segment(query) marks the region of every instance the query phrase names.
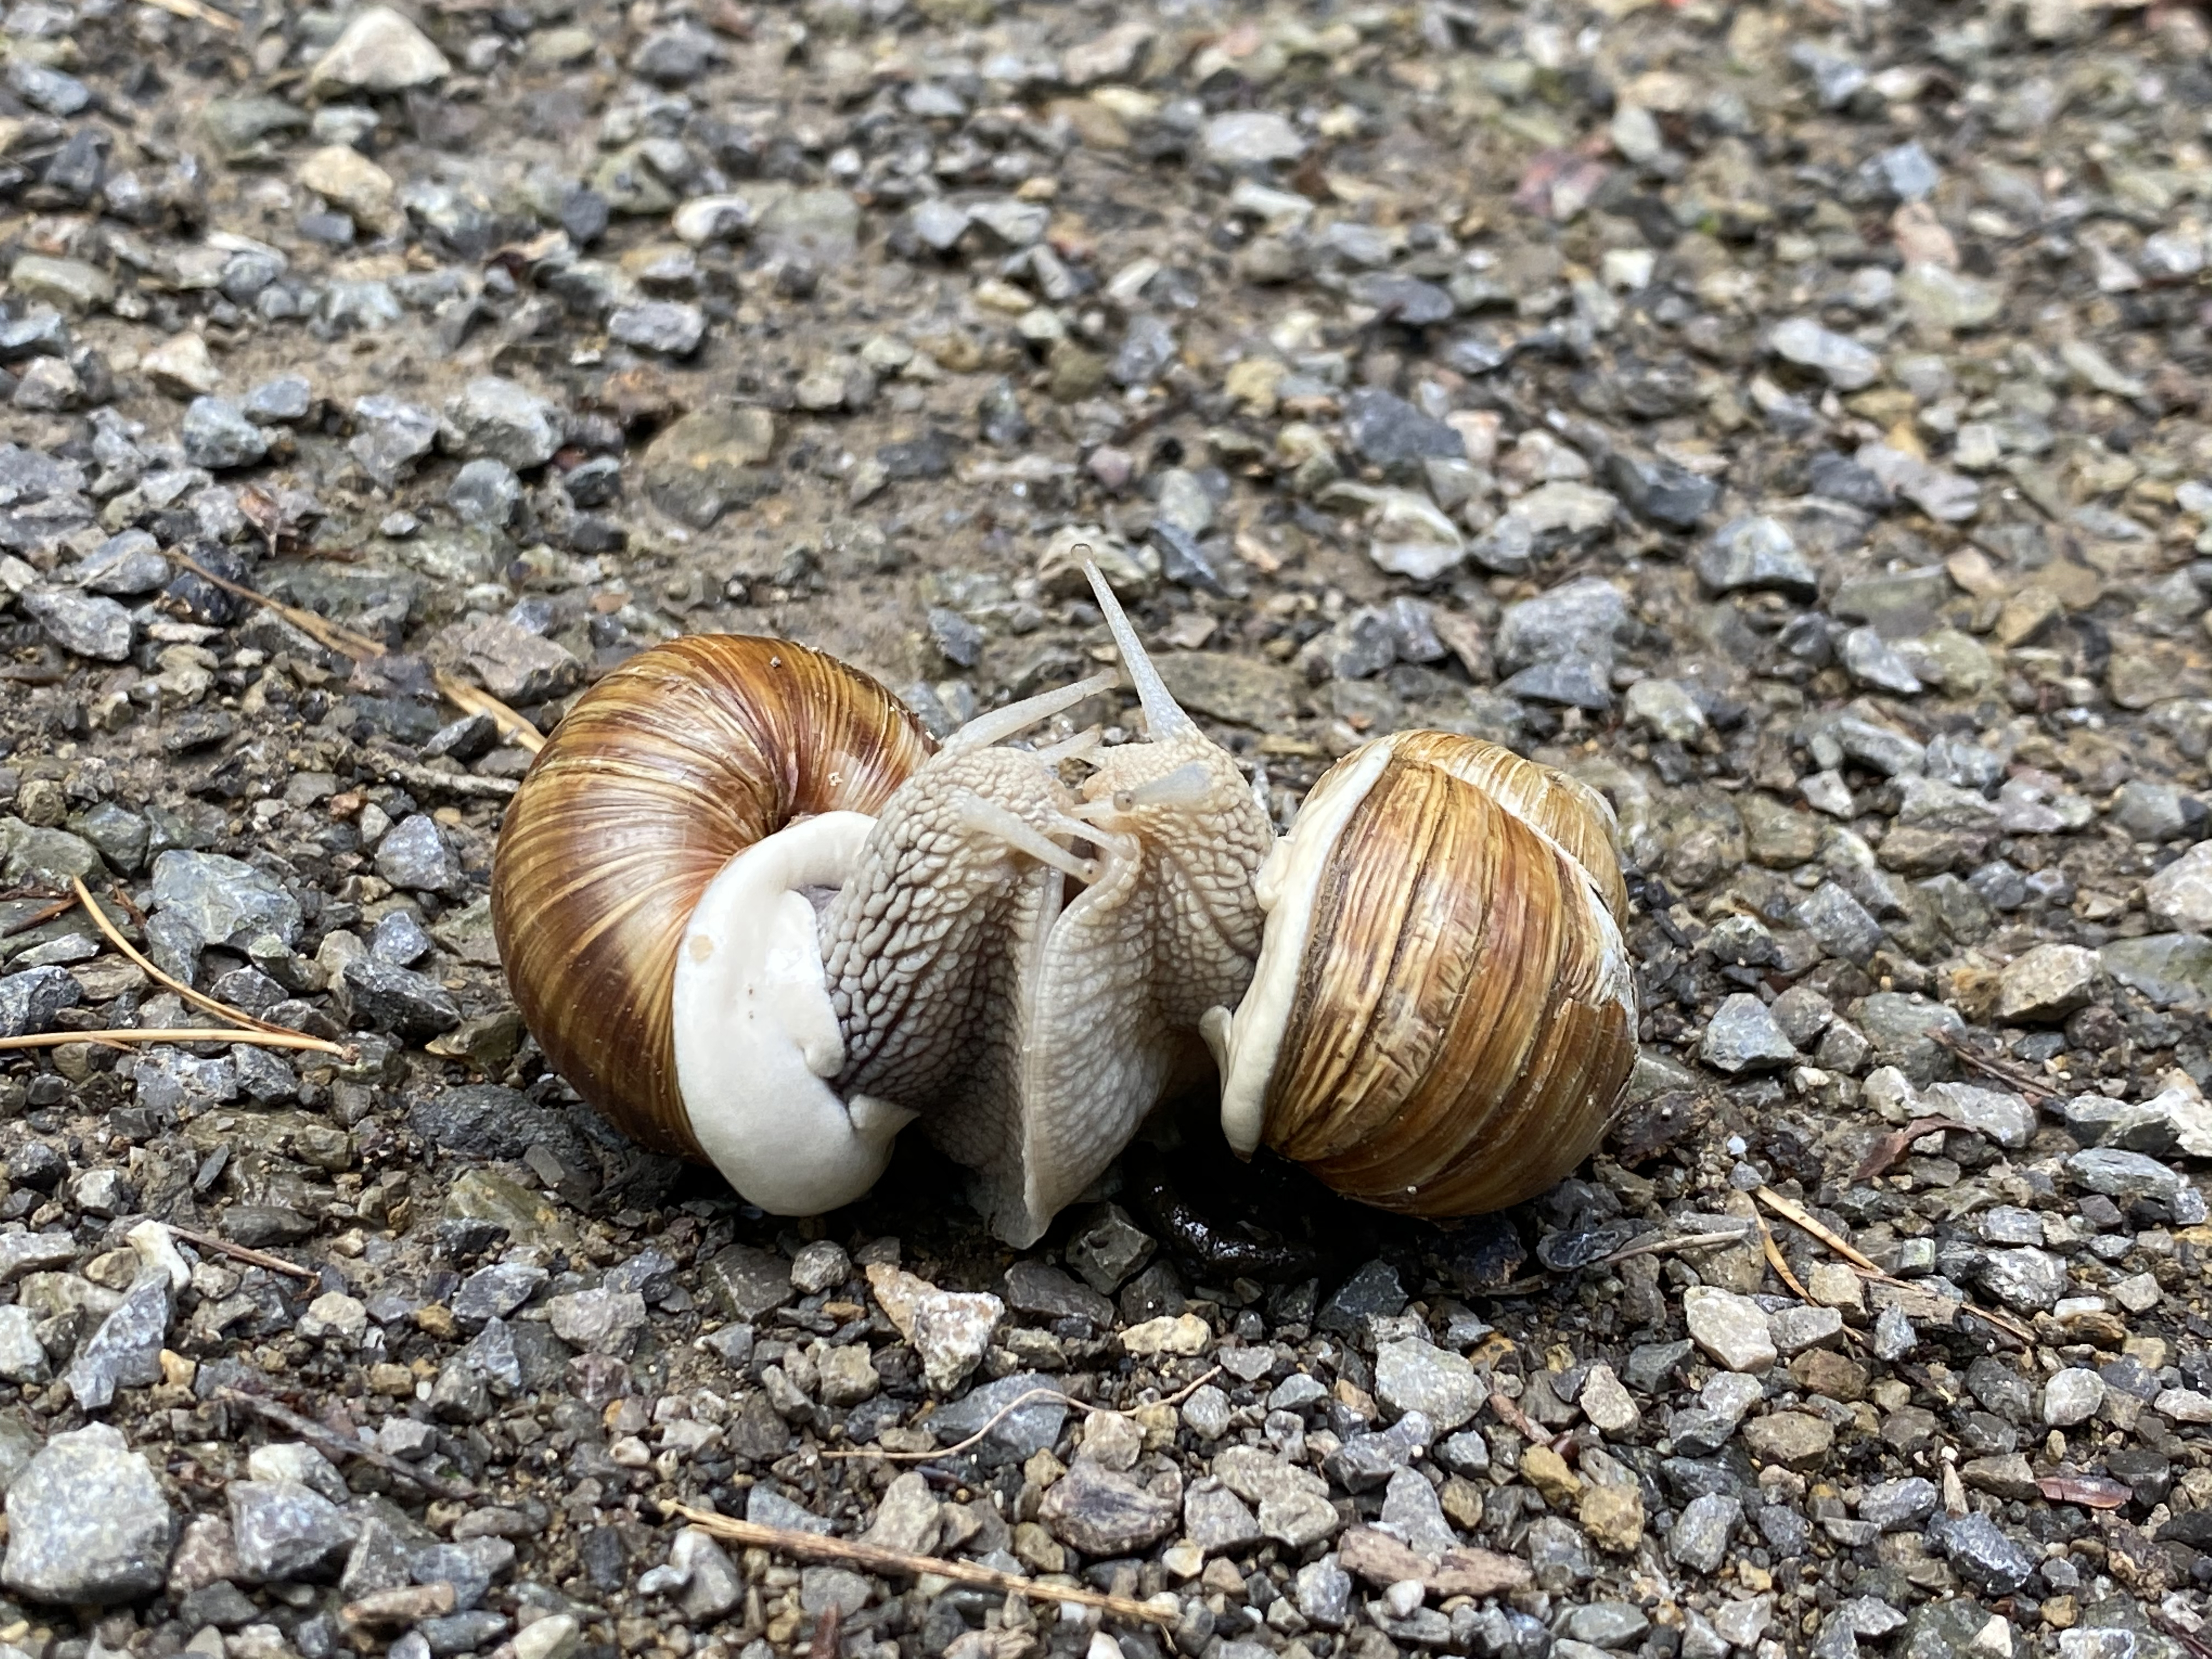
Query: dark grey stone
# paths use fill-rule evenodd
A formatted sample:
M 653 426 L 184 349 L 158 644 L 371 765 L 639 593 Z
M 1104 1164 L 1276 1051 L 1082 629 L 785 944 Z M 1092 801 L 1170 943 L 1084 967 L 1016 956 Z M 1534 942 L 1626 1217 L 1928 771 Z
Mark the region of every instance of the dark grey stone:
M 78 1407 L 88 1413 L 106 1409 L 119 1387 L 145 1387 L 161 1381 L 161 1356 L 173 1310 L 173 1291 L 167 1273 L 156 1269 L 142 1272 L 120 1304 L 102 1322 L 76 1354 L 65 1379 Z
M 64 967 L 46 965 L 0 977 L 0 1037 L 14 1037 L 50 1031 L 61 1011 L 76 1006 L 82 1000 L 82 988 L 75 976 Z
M 1945 1557 L 1960 1577 L 1979 1592 L 1994 1595 L 2008 1595 L 2026 1583 L 2035 1565 L 2035 1557 L 2006 1534 L 1989 1516 L 1978 1512 L 1960 1517 L 1937 1516 L 1929 1524 L 1927 1535 L 1936 1550 Z
M 242 1578 L 250 1583 L 282 1583 L 316 1572 L 352 1545 L 359 1531 L 359 1522 L 313 1489 L 295 1481 L 234 1480 L 227 1488 L 229 1516 Z
M 1354 450 L 1362 459 L 1386 466 L 1411 465 L 1428 457 L 1465 459 L 1465 442 L 1453 428 L 1426 415 L 1407 400 L 1376 387 L 1359 387 L 1347 396 L 1345 405 L 1346 430 Z
M 185 413 L 181 435 L 187 460 L 214 471 L 253 465 L 266 457 L 270 442 L 267 434 L 252 422 L 231 400 L 209 396 L 195 398 Z
M 439 981 L 422 974 L 380 961 L 374 956 L 365 955 L 348 961 L 342 975 L 356 1024 L 416 1040 L 436 1036 L 458 1026 L 463 1018 L 458 1003 Z
M 969 1454 L 988 1467 L 1019 1463 L 1037 1450 L 1050 1447 L 1057 1438 L 1068 1409 L 1054 1399 L 1041 1397 L 1018 1407 L 997 1422 Z M 1027 1393 L 1054 1387 L 1051 1379 L 1037 1373 L 1023 1371 L 975 1389 L 963 1398 L 941 1407 L 929 1421 L 940 1443 L 953 1443 L 977 1432 L 1000 1412 Z

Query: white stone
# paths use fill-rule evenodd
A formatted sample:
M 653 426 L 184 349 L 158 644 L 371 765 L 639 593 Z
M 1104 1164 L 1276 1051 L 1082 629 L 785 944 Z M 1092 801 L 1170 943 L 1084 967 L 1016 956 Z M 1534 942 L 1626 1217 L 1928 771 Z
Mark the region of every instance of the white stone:
M 870 1285 L 886 1315 L 922 1358 L 929 1386 L 941 1392 L 951 1390 L 979 1364 L 1005 1311 L 1005 1304 L 994 1294 L 946 1291 L 913 1274 L 884 1263 L 874 1263 L 866 1269 Z
M 1639 1423 L 1641 1416 L 1637 1402 L 1610 1366 L 1598 1364 L 1589 1371 L 1577 1401 L 1588 1419 L 1602 1432 L 1612 1436 L 1624 1433 Z
M 309 86 L 318 89 L 337 86 L 375 92 L 398 92 L 437 82 L 451 72 L 448 60 L 411 21 L 389 7 L 376 6 L 358 14 L 309 72 Z
M 2153 1402 L 2154 1410 L 2171 1421 L 2195 1425 L 2212 1424 L 2212 1395 L 2192 1389 L 2168 1389 L 2162 1391 Z
M 2178 930 L 2200 933 L 2212 928 L 2212 841 L 2201 842 L 2144 884 L 2145 902 L 2154 922 Z
M 1147 1356 L 1164 1354 L 1193 1356 L 1204 1352 L 1212 1340 L 1212 1333 L 1205 1320 L 1194 1314 L 1185 1313 L 1179 1316 L 1162 1316 L 1132 1326 L 1121 1334 L 1121 1340 L 1126 1351 L 1133 1355 Z
M 2006 966 L 2000 974 L 1996 1012 L 1998 1018 L 2008 1021 L 2041 1021 L 2059 1019 L 2084 1006 L 2090 1000 L 2102 972 L 2097 952 L 2075 945 L 2045 944 L 2035 946 Z
M 139 367 L 160 389 L 185 398 L 213 392 L 222 382 L 222 374 L 211 357 L 204 337 L 194 330 L 184 330 L 144 354 Z
M 1732 1372 L 1761 1374 L 1775 1364 L 1778 1355 L 1766 1315 L 1752 1298 L 1705 1285 L 1686 1289 L 1682 1297 L 1685 1316 L 1691 1338 L 1714 1360 Z
M 336 143 L 311 152 L 300 165 L 298 175 L 301 184 L 363 222 L 378 223 L 389 216 L 397 186 L 390 173 L 351 147 Z
M 567 1659 L 580 1644 L 581 1626 L 573 1615 L 556 1613 L 535 1620 L 517 1632 L 510 1642 L 515 1659 Z
M 36 1334 L 36 1318 L 30 1310 L 15 1304 L 0 1308 L 0 1379 L 16 1383 L 33 1383 L 46 1382 L 50 1376 L 48 1358 Z
M 2044 1385 L 2042 1409 L 2045 1425 L 2056 1428 L 2069 1427 L 2087 1421 L 2104 1401 L 2107 1387 L 2103 1378 L 2094 1370 L 2073 1366 L 2053 1374 Z

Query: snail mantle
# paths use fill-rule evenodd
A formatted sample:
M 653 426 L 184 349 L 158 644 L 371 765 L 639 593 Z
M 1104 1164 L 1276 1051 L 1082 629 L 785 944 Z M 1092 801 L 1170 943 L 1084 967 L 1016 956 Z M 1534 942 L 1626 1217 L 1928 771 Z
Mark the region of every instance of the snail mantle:
M 1614 1113 L 1634 1053 L 1635 1015 L 1613 815 L 1586 786 L 1493 745 L 1443 732 L 1401 732 L 1364 746 L 1330 769 L 1281 839 L 1236 764 L 1170 698 L 1111 592 L 1094 568 L 1091 581 L 1144 714 L 1145 740 L 1103 747 L 1097 728 L 1045 746 L 1015 747 L 1025 732 L 1115 685 L 1107 672 L 981 715 L 936 745 L 885 687 L 834 659 L 788 641 L 720 635 L 684 637 L 633 657 L 580 698 L 549 740 L 509 807 L 494 862 L 494 927 L 520 1011 L 550 1060 L 596 1110 L 644 1145 L 711 1162 L 746 1200 L 774 1213 L 816 1214 L 861 1196 L 910 1122 L 975 1174 L 974 1199 L 1000 1237 L 1025 1246 L 1107 1168 L 1159 1099 L 1218 1067 L 1224 1133 L 1240 1154 L 1270 1145 L 1354 1199 L 1410 1213 L 1452 1216 L 1503 1207 L 1548 1188 L 1594 1149 Z

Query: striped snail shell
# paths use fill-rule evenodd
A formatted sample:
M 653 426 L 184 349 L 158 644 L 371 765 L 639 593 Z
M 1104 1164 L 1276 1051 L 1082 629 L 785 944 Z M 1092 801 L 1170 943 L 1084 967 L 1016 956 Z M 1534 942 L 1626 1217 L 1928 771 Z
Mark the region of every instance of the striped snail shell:
M 636 1141 L 659 1152 L 704 1157 L 679 1086 L 673 1006 L 680 945 L 704 894 L 736 855 L 823 814 L 871 815 L 927 760 L 933 747 L 913 715 L 880 684 L 830 657 L 785 640 L 701 635 L 657 645 L 614 669 L 579 701 L 550 738 L 507 811 L 495 859 L 491 899 L 495 938 L 521 1015 L 554 1066 L 599 1113 Z
M 1346 1195 L 1388 1209 L 1438 1218 L 1496 1211 L 1545 1191 L 1595 1150 L 1613 1119 L 1636 1051 L 1632 973 L 1620 923 L 1626 905 L 1610 806 L 1587 786 L 1489 743 L 1439 732 L 1403 732 L 1361 746 L 1323 775 L 1258 877 L 1257 897 L 1268 919 L 1253 984 L 1233 1012 L 1213 1010 L 1204 1026 L 1221 1073 L 1223 1130 L 1242 1154 L 1267 1144 Z

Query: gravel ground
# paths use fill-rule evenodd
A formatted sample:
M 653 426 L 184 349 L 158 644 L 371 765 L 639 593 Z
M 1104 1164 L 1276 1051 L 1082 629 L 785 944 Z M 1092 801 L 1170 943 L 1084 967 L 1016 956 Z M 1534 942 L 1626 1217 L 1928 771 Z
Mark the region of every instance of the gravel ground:
M 1432 1650 L 1498 1658 L 2198 1659 L 2212 1553 L 2212 1351 L 2206 1301 L 2212 858 L 2205 804 L 2212 538 L 2207 25 L 2177 6 L 1492 3 L 1290 9 L 994 0 L 531 0 L 398 14 L 11 0 L 0 31 L 0 1035 L 205 1023 L 58 901 L 76 876 L 165 973 L 349 1052 L 76 1042 L 0 1058 L 1 1656 L 429 1655 L 1377 1659 Z M 434 673 L 474 682 L 548 728 L 583 685 L 654 640 L 702 629 L 787 635 L 877 672 L 936 728 L 1094 667 L 1106 641 L 1068 552 L 1095 548 L 1176 691 L 1290 813 L 1330 757 L 1401 726 L 1467 731 L 1573 770 L 1616 803 L 1632 868 L 1645 1048 L 1616 1137 L 1577 1178 L 1513 1215 L 1442 1229 L 1352 1211 L 1280 1165 L 1235 1166 L 1196 1102 L 1018 1256 L 944 1198 L 957 1175 L 913 1146 L 862 1206 L 783 1224 L 603 1128 L 548 1072 L 507 1001 L 483 901 L 493 836 L 528 753 L 437 696 Z M 1154 1601 L 1152 1624 L 739 1547 L 672 1522 L 667 1500 Z M 196 575 L 177 556 L 389 647 L 359 661 Z

